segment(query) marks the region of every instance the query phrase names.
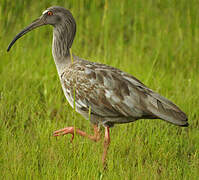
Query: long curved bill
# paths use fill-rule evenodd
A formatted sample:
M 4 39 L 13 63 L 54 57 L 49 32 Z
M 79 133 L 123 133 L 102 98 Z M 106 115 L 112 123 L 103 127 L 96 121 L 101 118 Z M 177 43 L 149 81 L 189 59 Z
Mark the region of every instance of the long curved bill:
M 45 25 L 46 25 L 42 19 L 43 18 L 39 18 L 34 21 L 28 26 L 15 36 L 15 37 L 9 45 L 7 49 L 7 53 L 8 52 L 16 41 L 21 37 L 30 31 L 40 26 Z

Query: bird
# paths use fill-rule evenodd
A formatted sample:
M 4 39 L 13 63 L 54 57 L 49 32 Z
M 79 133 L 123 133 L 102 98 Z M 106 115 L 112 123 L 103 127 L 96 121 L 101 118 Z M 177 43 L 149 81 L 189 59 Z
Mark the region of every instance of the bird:
M 71 49 L 76 32 L 76 22 L 71 12 L 63 7 L 57 6 L 53 6 L 46 9 L 39 18 L 34 21 L 15 36 L 9 45 L 7 51 L 9 51 L 15 42 L 21 37 L 32 30 L 41 26 L 48 25 L 53 26 L 53 31 L 52 54 L 64 94 L 69 104 L 79 113 L 92 124 L 94 130 L 94 134 L 90 135 L 83 131 L 73 126 L 54 131 L 53 136 L 59 136 L 68 134 L 72 134 L 72 140 L 76 134 L 77 134 L 97 142 L 101 139 L 101 131 L 100 127 L 105 127 L 105 132 L 103 146 L 102 163 L 105 167 L 108 150 L 110 143 L 110 128 L 117 124 L 129 123 L 141 119 L 160 119 L 175 125 L 183 127 L 187 127 L 189 125 L 187 116 L 179 107 L 169 100 L 149 88 L 136 78 L 135 77 L 116 68 L 107 65 L 85 60 L 71 53 Z

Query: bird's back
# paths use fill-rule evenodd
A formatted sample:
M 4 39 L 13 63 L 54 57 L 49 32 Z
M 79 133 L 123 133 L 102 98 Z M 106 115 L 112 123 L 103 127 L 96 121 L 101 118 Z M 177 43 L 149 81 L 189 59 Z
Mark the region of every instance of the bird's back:
M 96 123 L 101 123 L 108 126 L 112 126 L 116 123 L 126 123 L 134 121 L 138 119 L 162 119 L 174 124 L 181 126 L 188 126 L 186 115 L 173 103 L 165 98 L 154 92 L 134 77 L 115 68 L 102 64 L 95 63 L 87 61 L 74 57 L 75 59 L 73 63 L 69 64 L 61 76 L 62 86 L 66 97 L 72 107 L 73 107 L 75 98 L 75 107 L 78 112 L 88 119 L 89 117 L 89 107 L 91 114 L 91 122 Z

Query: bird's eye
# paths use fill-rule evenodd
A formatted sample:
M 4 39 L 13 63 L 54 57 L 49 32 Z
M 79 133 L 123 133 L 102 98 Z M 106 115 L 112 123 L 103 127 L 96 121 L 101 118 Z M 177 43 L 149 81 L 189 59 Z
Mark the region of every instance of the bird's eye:
M 49 16 L 53 15 L 53 12 L 52 11 L 48 11 L 47 13 Z

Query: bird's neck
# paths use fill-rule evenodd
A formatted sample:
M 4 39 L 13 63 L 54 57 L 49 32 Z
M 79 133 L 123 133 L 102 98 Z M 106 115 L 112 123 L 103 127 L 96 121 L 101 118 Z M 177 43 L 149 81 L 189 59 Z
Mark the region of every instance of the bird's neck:
M 69 12 L 68 11 L 68 16 L 58 24 L 54 26 L 53 33 L 53 40 L 52 51 L 54 59 L 57 69 L 59 76 L 62 74 L 67 65 L 71 63 L 70 49 L 72 45 L 75 36 L 76 30 L 76 24 L 74 19 L 71 13 Z
M 57 28 L 55 26 L 53 32 L 53 37 L 52 52 L 53 56 L 56 66 L 59 76 L 60 76 L 68 64 L 71 63 L 70 49 L 71 45 L 68 43 L 71 42 L 71 38 L 75 38 L 68 35 L 67 28 L 66 26 L 65 26 Z

